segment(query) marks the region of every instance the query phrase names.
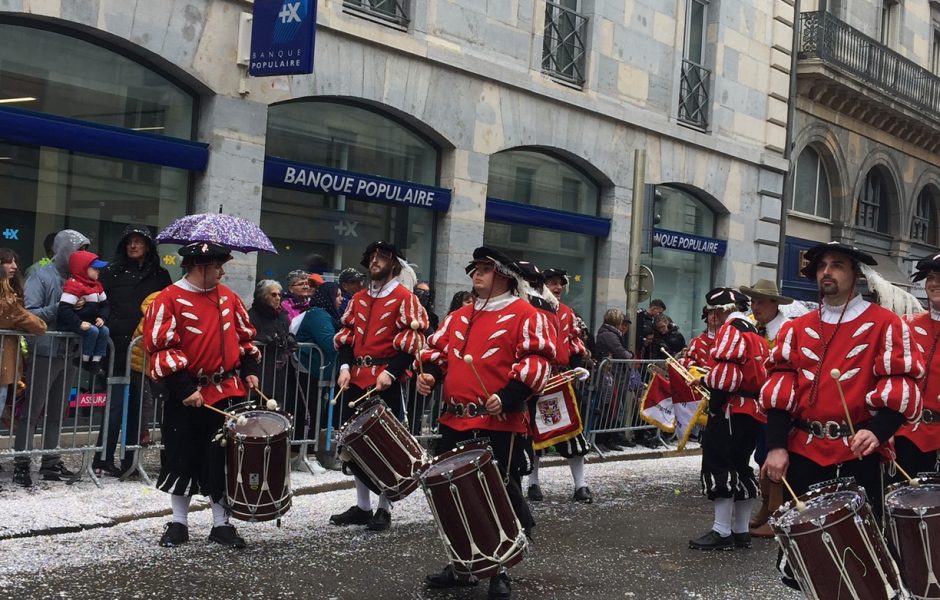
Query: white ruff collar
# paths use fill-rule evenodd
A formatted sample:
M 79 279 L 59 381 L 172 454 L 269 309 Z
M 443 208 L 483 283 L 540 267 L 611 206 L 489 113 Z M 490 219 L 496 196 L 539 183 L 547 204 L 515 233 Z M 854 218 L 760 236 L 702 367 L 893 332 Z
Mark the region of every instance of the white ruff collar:
M 474 306 L 474 310 L 481 310 L 486 312 L 503 310 L 519 299 L 520 298 L 516 296 L 510 291 L 508 291 L 503 294 L 486 299 L 476 298 Z
M 401 283 L 396 279 L 392 279 L 380 287 L 375 286 L 371 281 L 370 283 L 367 292 L 370 297 L 378 299 L 386 297 Z
M 821 306 L 821 319 L 824 323 L 831 324 L 836 324 L 840 322 L 849 322 L 857 318 L 870 306 L 869 302 L 864 300 L 860 295 L 857 294 L 848 301 L 847 305 L 834 306 L 827 304 L 824 300 Z M 844 316 L 842 310 L 845 309 Z
M 191 283 L 184 277 L 177 281 L 175 285 L 187 291 L 195 293 L 205 293 L 210 291 L 216 288 L 218 286 L 214 286 L 210 288 L 201 288 L 196 286 Z
M 940 310 L 937 309 L 932 306 L 931 305 L 930 312 L 931 319 L 936 321 L 940 321 Z
M 765 326 L 767 339 L 772 341 L 775 340 L 781 326 L 789 320 L 783 313 L 778 311 L 777 315 Z

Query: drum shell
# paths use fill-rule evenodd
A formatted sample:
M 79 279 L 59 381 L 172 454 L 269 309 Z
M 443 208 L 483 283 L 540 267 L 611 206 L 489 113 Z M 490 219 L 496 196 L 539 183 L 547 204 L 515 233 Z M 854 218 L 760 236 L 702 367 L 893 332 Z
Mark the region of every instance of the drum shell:
M 417 440 L 381 401 L 377 400 L 366 405 L 364 409 L 344 425 L 339 434 L 340 453 L 348 452 L 353 460 L 385 494 L 390 501 L 397 501 L 410 495 L 419 485 L 418 476 L 428 467 L 426 452 Z
M 903 505 L 903 497 L 918 492 L 907 482 L 900 482 L 889 487 L 885 497 L 885 510 L 888 521 L 887 534 L 899 557 L 899 567 L 902 579 L 914 598 L 923 600 L 940 598 L 940 585 L 931 581 L 926 566 L 930 565 L 934 574 L 940 577 L 940 506 L 916 509 L 912 507 Z M 919 477 L 919 488 L 926 489 L 940 490 L 940 476 Z
M 502 567 L 509 568 L 522 560 L 526 546 L 525 537 L 521 533 L 521 526 L 514 512 L 499 470 L 491 452 L 476 445 L 459 447 L 436 457 L 420 479 L 438 525 L 456 572 L 485 578 L 495 576 Z M 465 460 L 455 468 L 445 473 L 437 473 L 432 469 L 444 461 L 461 455 Z M 471 532 L 463 525 L 462 512 L 470 526 Z M 501 561 L 492 559 L 501 556 Z
M 793 572 L 808 598 L 823 599 L 849 597 L 837 564 L 831 557 L 832 550 L 839 556 L 845 554 L 844 567 L 848 579 L 865 600 L 894 600 L 895 594 L 888 595 L 885 580 L 879 572 L 884 573 L 887 583 L 896 593 L 901 590 L 899 575 L 884 538 L 877 526 L 863 495 L 842 484 L 833 485 L 813 490 L 801 496 L 800 500 L 808 504 L 837 492 L 849 492 L 855 495 L 854 507 L 843 505 L 828 513 L 822 520 L 808 521 L 785 526 L 781 524 L 784 515 L 796 509 L 793 502 L 786 502 L 771 518 L 770 524 Z M 834 551 L 824 543 L 824 536 L 830 536 Z M 870 542 L 874 557 L 868 549 Z M 802 557 L 802 562 L 796 559 L 798 555 Z
M 226 426 L 226 499 L 232 518 L 248 521 L 267 521 L 279 518 L 289 510 L 292 504 L 292 493 L 290 485 L 290 445 L 291 421 L 289 415 L 271 411 L 248 411 L 240 414 L 249 419 L 260 414 L 265 418 L 274 419 L 282 426 L 281 430 L 271 435 L 255 436 L 238 433 L 234 427 Z

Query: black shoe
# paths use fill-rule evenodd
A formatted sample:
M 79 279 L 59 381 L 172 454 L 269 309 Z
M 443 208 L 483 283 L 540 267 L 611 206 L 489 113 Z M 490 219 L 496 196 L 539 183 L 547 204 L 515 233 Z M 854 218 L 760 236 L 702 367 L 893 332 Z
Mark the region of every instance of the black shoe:
M 33 483 L 31 476 L 29 464 L 16 464 L 14 469 L 13 482 L 18 485 L 25 487 L 31 487 Z
M 373 516 L 372 510 L 364 510 L 355 505 L 342 513 L 331 515 L 329 522 L 334 525 L 340 526 L 355 525 L 368 525 Z
M 63 463 L 60 462 L 50 467 L 41 466 L 38 472 L 42 476 L 43 480 L 50 481 L 58 481 L 72 478 L 77 474 L 69 470 Z
M 527 494 L 528 500 L 535 502 L 542 501 L 544 500 L 544 496 L 541 490 L 539 485 L 533 484 L 528 487 Z
M 437 589 L 444 589 L 458 587 L 472 587 L 478 585 L 479 579 L 472 575 L 458 575 L 451 564 L 447 564 L 440 573 L 425 576 L 425 585 L 430 588 Z
M 490 599 L 506 599 L 510 598 L 511 593 L 509 577 L 507 573 L 503 572 L 498 574 L 490 579 L 489 588 L 487 598 Z
M 387 530 L 390 526 L 391 517 L 389 511 L 381 508 L 377 508 L 373 515 L 369 520 L 367 524 L 367 530 L 379 532 Z
M 179 522 L 171 522 L 165 525 L 164 530 L 159 542 L 159 546 L 169 548 L 178 546 L 189 541 L 188 527 Z
M 700 550 L 733 550 L 736 545 L 731 535 L 725 536 L 720 536 L 716 531 L 712 530 L 698 538 L 689 541 L 689 548 Z
M 749 532 L 742 533 L 733 533 L 732 535 L 735 547 L 741 549 L 748 549 L 752 547 L 751 541 L 751 537 Z
M 574 492 L 573 500 L 580 503 L 589 504 L 593 503 L 593 496 L 590 488 L 586 486 L 582 486 Z
M 216 526 L 211 529 L 208 539 L 221 545 L 234 548 L 241 549 L 246 547 L 246 543 L 244 539 L 237 534 L 235 527 L 229 524 Z
M 122 474 L 122 470 L 112 463 L 104 461 L 94 461 L 92 467 L 98 477 L 105 476 L 114 477 L 118 477 Z

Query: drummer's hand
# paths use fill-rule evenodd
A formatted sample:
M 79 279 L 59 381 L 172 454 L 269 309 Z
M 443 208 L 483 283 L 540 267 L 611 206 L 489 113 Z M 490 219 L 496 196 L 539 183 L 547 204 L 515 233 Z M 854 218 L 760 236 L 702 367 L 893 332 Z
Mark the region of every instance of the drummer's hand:
M 503 407 L 502 402 L 499 396 L 493 393 L 485 402 L 485 407 L 488 414 L 493 415 L 499 415 L 503 412 Z
M 391 374 L 386 371 L 382 371 L 377 377 L 375 385 L 375 391 L 380 392 L 390 387 L 394 383 L 394 379 Z
M 432 390 L 436 384 L 436 381 L 433 375 L 426 373 L 419 374 L 416 380 L 416 388 L 418 393 L 424 396 L 430 395 Z
M 786 475 L 789 464 L 789 458 L 788 451 L 783 448 L 777 448 L 769 451 L 765 460 L 761 468 L 761 477 L 765 476 L 775 483 L 780 482 Z
M 880 444 L 876 436 L 872 431 L 865 429 L 860 429 L 849 439 L 850 449 L 856 456 L 861 457 L 868 456 L 878 448 Z
M 183 405 L 187 406 L 196 407 L 201 407 L 204 403 L 204 401 L 200 391 L 198 390 L 182 401 Z
M 259 378 L 254 375 L 249 375 L 245 377 L 245 383 L 249 389 L 257 389 L 259 386 Z
M 351 377 L 349 368 L 344 368 L 346 369 L 341 369 L 339 374 L 337 378 L 337 385 L 339 389 L 345 389 L 349 387 Z

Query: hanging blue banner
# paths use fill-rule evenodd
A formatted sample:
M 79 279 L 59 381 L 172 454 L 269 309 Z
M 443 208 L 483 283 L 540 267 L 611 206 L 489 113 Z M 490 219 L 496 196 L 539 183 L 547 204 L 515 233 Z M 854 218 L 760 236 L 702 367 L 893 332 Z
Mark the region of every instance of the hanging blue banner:
M 313 72 L 313 64 L 317 1 L 313 0 L 255 0 L 252 24 L 251 52 L 248 72 L 252 76 L 266 76 L 300 74 L 308 74 Z
M 683 251 L 720 256 L 724 256 L 727 248 L 727 241 L 723 240 L 656 228 L 653 235 L 653 245 Z
M 340 195 L 355 199 L 439 211 L 448 211 L 451 199 L 451 191 L 443 188 L 374 176 L 290 161 L 266 156 L 264 168 L 264 185 L 333 196 Z

